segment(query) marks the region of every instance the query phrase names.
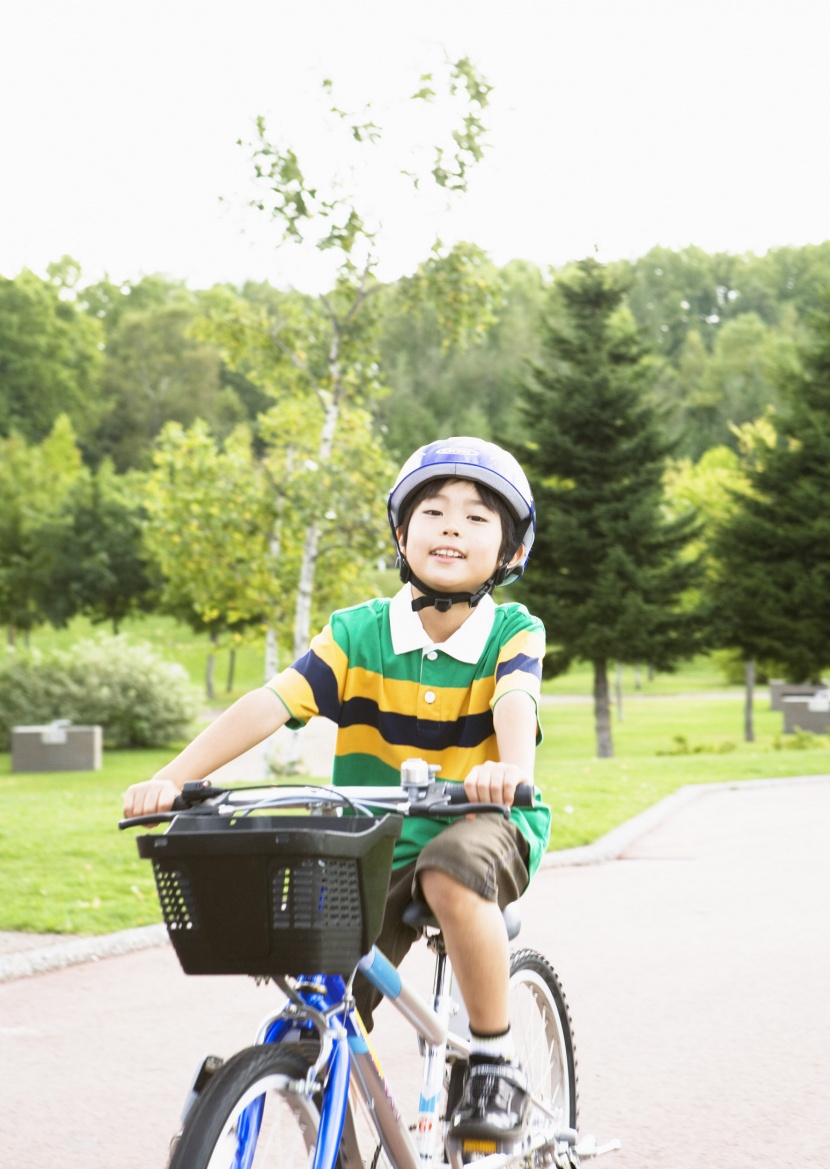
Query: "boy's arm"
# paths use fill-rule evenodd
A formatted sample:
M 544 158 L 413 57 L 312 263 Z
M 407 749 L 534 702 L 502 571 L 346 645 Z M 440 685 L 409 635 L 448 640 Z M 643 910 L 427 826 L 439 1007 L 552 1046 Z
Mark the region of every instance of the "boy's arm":
M 492 802 L 512 805 L 516 787 L 521 783 L 533 783 L 537 727 L 537 710 L 535 701 L 527 692 L 516 690 L 503 695 L 494 706 L 493 716 L 499 759 L 474 767 L 465 780 L 465 789 L 468 799 L 475 802 Z
M 246 694 L 225 711 L 193 740 L 185 749 L 150 780 L 130 786 L 125 795 L 124 815 L 128 817 L 169 810 L 185 782 L 200 780 L 254 746 L 285 725 L 290 716 L 286 707 L 273 691 L 263 687 Z

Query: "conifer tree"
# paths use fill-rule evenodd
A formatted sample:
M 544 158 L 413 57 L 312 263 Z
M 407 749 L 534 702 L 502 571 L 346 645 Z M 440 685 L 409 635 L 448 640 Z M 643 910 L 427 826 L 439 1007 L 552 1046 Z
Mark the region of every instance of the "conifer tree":
M 537 498 L 538 534 L 524 591 L 531 608 L 544 620 L 551 646 L 546 666 L 556 674 L 578 658 L 593 665 L 597 756 L 613 756 L 608 680 L 608 664 L 647 662 L 656 669 L 670 669 L 695 650 L 700 620 L 682 601 L 698 575 L 697 563 L 684 552 L 697 524 L 691 512 L 669 521 L 662 508 L 662 479 L 669 448 L 649 392 L 652 367 L 624 301 L 625 287 L 611 271 L 589 258 L 556 277 L 544 341 L 544 354 L 522 404 L 528 438 L 519 454 L 529 474 Z
M 759 660 L 782 668 L 792 680 L 816 680 L 830 665 L 830 296 L 811 314 L 809 340 L 802 345 L 800 367 L 788 374 L 781 387 L 783 405 L 774 418 L 777 440 L 747 468 L 748 486 L 716 536 L 714 549 L 719 569 L 712 590 L 718 644 L 740 650 L 748 662 Z

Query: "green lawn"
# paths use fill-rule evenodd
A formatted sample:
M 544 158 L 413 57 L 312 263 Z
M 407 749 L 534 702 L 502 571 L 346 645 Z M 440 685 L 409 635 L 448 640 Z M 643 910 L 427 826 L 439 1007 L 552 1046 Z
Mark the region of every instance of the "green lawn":
M 830 772 L 829 736 L 781 736 L 782 715 L 770 711 L 765 694 L 756 701 L 756 743 L 742 742 L 742 693 L 714 696 L 703 691 L 687 699 L 662 695 L 625 698 L 622 723 L 614 718 L 615 759 L 599 761 L 594 755 L 593 710 L 591 703 L 546 703 L 541 710 L 545 737 L 538 756 L 537 780 L 553 812 L 553 847 L 561 848 L 590 842 L 684 784 Z M 124 788 L 151 775 L 171 754 L 164 751 L 106 752 L 103 770 L 89 773 L 11 774 L 9 755 L 0 755 L 0 889 L 0 929 L 66 933 L 96 934 L 156 922 L 160 919 L 149 862 L 138 860 L 134 833 L 116 830 Z
M 123 791 L 129 784 L 151 776 L 169 757 L 171 752 L 149 751 L 113 752 L 107 752 L 101 772 L 10 773 L 10 755 L 0 755 L 0 887 L 4 891 L 0 908 L 0 929 L 64 933 L 98 934 L 159 921 L 160 917 L 150 866 L 137 858 L 134 834 L 117 831 Z
M 560 848 L 589 843 L 685 784 L 830 773 L 830 736 L 782 735 L 782 714 L 770 710 L 766 691 L 755 700 L 755 742 L 743 742 L 743 693 L 713 696 L 702 693 L 688 697 L 627 697 L 624 702 L 622 723 L 615 716 L 613 728 L 615 757 L 599 761 L 594 754 L 593 706 L 589 703 L 577 705 L 548 705 L 543 708 L 544 741 L 538 750 L 536 779 L 553 813 L 552 847 Z

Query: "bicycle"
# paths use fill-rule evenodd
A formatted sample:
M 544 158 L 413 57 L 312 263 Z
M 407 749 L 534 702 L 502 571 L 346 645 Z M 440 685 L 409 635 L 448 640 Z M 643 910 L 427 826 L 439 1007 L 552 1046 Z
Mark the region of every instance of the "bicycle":
M 263 1022 L 252 1045 L 226 1060 L 209 1055 L 196 1071 L 172 1148 L 170 1169 L 380 1169 L 456 1169 L 475 1161 L 480 1169 L 552 1166 L 568 1169 L 620 1146 L 617 1140 L 598 1147 L 593 1137 L 578 1139 L 576 1057 L 570 1013 L 559 979 L 550 963 L 538 952 L 522 948 L 510 956 L 510 1019 L 519 1059 L 528 1078 L 532 1104 L 521 1136 L 507 1141 L 459 1140 L 448 1133 L 448 1121 L 462 1086 L 470 1039 L 463 1003 L 452 996 L 452 973 L 439 928 L 425 905 L 411 902 L 404 919 L 426 939 L 436 958 L 431 1004 L 426 1002 L 374 945 L 381 923 L 394 846 L 404 815 L 439 816 L 490 812 L 509 815 L 502 805 L 467 804 L 461 784 L 440 781 L 422 760 L 411 760 L 402 767 L 400 788 L 338 788 L 295 785 L 228 789 L 189 783 L 172 811 L 121 821 L 121 828 L 168 821 L 167 832 L 138 838 L 139 855 L 151 860 L 167 930 L 184 971 L 190 974 L 243 973 L 279 986 L 286 1002 Z M 416 1033 L 424 1064 L 418 1114 L 411 1127 L 405 1122 L 354 1004 L 353 982 L 358 970 L 392 1003 Z M 516 902 L 503 912 L 511 941 L 519 931 Z M 527 807 L 535 794 L 529 789 L 516 795 Z

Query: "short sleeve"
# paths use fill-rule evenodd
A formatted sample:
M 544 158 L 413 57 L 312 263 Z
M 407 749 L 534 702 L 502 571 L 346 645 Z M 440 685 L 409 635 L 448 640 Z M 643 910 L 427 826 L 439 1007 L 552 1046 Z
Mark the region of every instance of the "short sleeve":
M 492 708 L 507 693 L 518 691 L 527 693 L 538 707 L 542 673 L 542 662 L 546 648 L 545 632 L 541 621 L 529 614 L 523 606 L 516 606 L 516 612 L 512 615 L 505 631 L 505 640 L 499 651 L 495 673 L 495 687 L 491 703 Z
M 338 722 L 348 665 L 348 656 L 334 632 L 330 623 L 312 641 L 308 652 L 289 667 L 269 681 L 266 686 L 276 694 L 286 707 L 291 717 L 289 725 L 295 728 L 305 725 L 311 718 L 320 715 Z

